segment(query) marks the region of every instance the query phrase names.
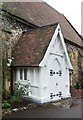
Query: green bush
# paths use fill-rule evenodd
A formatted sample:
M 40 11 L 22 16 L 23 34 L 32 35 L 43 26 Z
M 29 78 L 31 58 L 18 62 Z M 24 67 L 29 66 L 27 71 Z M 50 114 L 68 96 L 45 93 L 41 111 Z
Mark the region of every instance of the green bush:
M 81 81 L 80 82 L 80 87 L 83 88 L 83 80 Z
M 5 109 L 12 107 L 11 106 L 8 102 L 9 101 L 4 101 L 2 104 L 2 108 L 6 108 Z
M 78 81 L 74 87 L 77 89 L 80 89 L 81 87 L 79 82 Z
M 13 102 L 18 102 L 22 101 L 22 97 L 24 92 L 20 89 L 15 91 L 13 96 L 10 96 L 10 101 Z
M 77 89 L 83 88 L 83 81 L 78 81 L 75 85 L 74 87 Z

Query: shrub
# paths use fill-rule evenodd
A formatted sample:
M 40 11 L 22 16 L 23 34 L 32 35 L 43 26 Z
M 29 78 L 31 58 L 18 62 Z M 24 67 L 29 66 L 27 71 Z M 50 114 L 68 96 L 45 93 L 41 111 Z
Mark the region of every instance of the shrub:
M 2 108 L 6 108 L 5 109 L 12 107 L 11 106 L 8 102 L 9 101 L 4 101 L 2 104 Z
M 83 80 L 81 81 L 80 82 L 80 87 L 83 88 Z
M 82 81 L 78 81 L 75 85 L 74 87 L 77 89 L 83 88 L 83 79 Z
M 79 82 L 78 81 L 74 87 L 77 89 L 80 89 L 81 87 Z
M 13 102 L 18 102 L 22 101 L 22 98 L 24 91 L 23 91 L 20 89 L 19 89 L 15 91 L 13 96 L 10 96 L 10 101 Z

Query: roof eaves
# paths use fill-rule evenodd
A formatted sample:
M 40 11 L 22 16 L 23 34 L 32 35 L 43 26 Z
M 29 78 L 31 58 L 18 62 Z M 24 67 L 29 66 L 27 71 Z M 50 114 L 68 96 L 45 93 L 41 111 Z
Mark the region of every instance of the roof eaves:
M 60 22 L 55 22 L 57 23 L 53 23 L 41 26 L 40 28 L 49 27 L 56 25 L 60 24 L 58 23 Z
M 64 37 L 65 41 L 66 42 L 79 48 L 83 49 L 83 46 L 77 45 L 79 44 L 76 44 L 73 42 L 69 40 Z
M 12 18 L 13 17 L 20 22 L 21 22 L 32 27 L 36 27 L 34 28 L 38 27 L 40 27 L 36 25 L 31 23 L 31 22 L 25 20 L 20 17 L 17 16 L 3 9 L 1 10 L 3 11 L 8 14 L 9 14 L 9 17 Z
M 67 21 L 74 30 L 78 35 L 82 40 L 82 38 L 81 36 L 77 31 L 69 21 L 64 15 L 65 14 L 62 14 L 63 16 Z
M 24 66 L 20 65 L 12 65 L 9 67 L 39 67 L 39 65 L 32 65 L 34 66 L 26 65 L 22 65 Z

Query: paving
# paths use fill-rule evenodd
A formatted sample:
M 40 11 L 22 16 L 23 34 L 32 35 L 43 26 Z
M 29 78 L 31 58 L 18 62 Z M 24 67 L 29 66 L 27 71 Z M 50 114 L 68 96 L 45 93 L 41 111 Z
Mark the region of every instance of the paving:
M 3 118 L 81 118 L 81 99 L 74 99 L 72 103 L 72 104 L 66 101 L 63 105 L 63 102 L 55 102 L 43 105 L 42 106 L 38 105 L 37 107 L 25 110 L 24 111 L 14 112 L 9 115 L 7 115 Z

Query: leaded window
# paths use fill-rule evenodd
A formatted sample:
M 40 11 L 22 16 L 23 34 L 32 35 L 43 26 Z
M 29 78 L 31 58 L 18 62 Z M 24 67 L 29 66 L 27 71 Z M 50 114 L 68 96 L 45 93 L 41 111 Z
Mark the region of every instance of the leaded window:
M 20 78 L 22 81 L 22 68 L 20 68 Z
M 27 70 L 28 69 L 24 68 L 24 80 L 27 80 Z

